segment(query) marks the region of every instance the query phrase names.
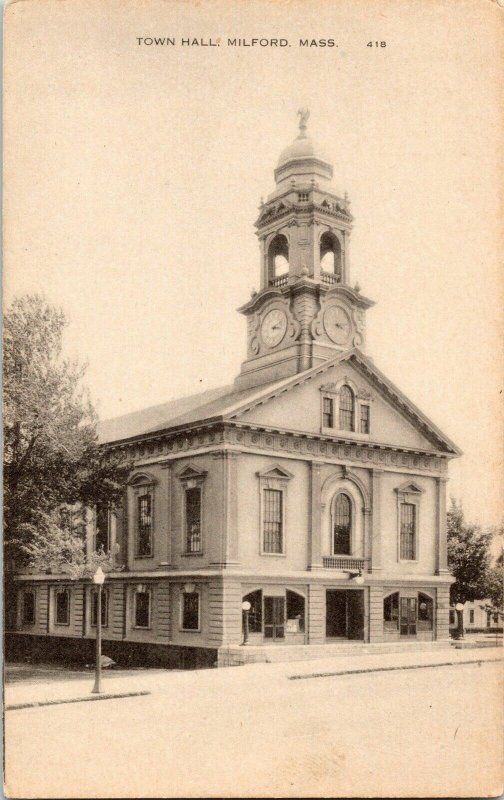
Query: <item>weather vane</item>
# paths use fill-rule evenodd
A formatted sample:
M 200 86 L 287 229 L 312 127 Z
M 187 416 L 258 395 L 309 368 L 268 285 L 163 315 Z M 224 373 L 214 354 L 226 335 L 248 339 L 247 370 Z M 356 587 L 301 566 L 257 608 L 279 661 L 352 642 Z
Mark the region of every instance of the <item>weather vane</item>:
M 307 127 L 307 122 L 310 116 L 310 112 L 308 108 L 304 107 L 299 109 L 297 113 L 300 117 L 299 124 L 299 128 L 302 136 L 305 132 Z

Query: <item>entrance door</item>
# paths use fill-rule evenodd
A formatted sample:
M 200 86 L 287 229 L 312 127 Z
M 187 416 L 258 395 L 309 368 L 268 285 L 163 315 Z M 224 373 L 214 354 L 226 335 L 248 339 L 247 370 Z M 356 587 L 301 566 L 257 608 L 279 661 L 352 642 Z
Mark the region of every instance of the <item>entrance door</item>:
M 326 635 L 328 638 L 341 637 L 346 637 L 348 632 L 347 625 L 347 591 L 328 590 L 326 593 Z
M 410 598 L 400 597 L 400 632 L 401 636 L 416 636 L 417 610 L 417 602 L 416 598 Z
M 272 640 L 283 640 L 285 633 L 285 598 L 281 597 L 264 597 L 264 638 Z

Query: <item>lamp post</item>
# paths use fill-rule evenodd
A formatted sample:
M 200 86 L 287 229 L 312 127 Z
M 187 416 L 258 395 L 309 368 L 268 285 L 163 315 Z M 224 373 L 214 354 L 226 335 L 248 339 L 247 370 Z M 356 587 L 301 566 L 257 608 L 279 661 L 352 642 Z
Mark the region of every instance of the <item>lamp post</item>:
M 95 682 L 91 693 L 102 693 L 101 682 L 101 619 L 102 597 L 102 589 L 105 579 L 105 574 L 100 566 L 99 566 L 93 576 L 93 583 L 97 588 L 97 603 L 96 607 L 97 611 L 96 630 L 96 651 L 95 674 Z
M 455 606 L 457 613 L 457 638 L 462 639 L 464 638 L 464 630 L 463 617 L 464 603 L 458 602 Z
M 243 645 L 247 645 L 249 630 L 249 614 L 251 607 L 251 602 L 247 601 L 242 602 L 242 607 L 244 626 Z

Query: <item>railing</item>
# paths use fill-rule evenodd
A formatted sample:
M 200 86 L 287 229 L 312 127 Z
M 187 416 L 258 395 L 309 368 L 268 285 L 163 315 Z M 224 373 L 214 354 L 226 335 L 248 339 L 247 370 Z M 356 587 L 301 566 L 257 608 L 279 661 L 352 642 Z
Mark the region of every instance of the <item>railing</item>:
M 270 280 L 269 282 L 271 286 L 278 287 L 284 286 L 288 284 L 289 274 L 288 276 L 288 273 L 271 279 Z
M 344 570 L 357 570 L 364 571 L 365 559 L 346 557 L 336 557 L 323 557 L 323 566 L 326 568 Z
M 340 281 L 340 276 L 336 274 L 321 271 L 321 281 L 324 283 L 328 284 L 332 284 L 339 283 Z

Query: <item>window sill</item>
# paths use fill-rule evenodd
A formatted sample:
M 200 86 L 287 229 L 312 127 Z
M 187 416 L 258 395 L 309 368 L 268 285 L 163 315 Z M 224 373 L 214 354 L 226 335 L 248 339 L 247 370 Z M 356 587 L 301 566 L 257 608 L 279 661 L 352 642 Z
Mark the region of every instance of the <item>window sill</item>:
M 195 629 L 189 629 L 179 628 L 179 632 L 184 633 L 201 633 L 201 628 Z
M 185 552 L 181 553 L 181 556 L 184 557 L 188 557 L 203 556 L 204 554 L 203 550 L 198 552 Z
M 418 559 L 403 559 L 399 558 L 398 561 L 398 563 L 407 564 L 416 564 L 418 563 Z
M 330 428 L 321 425 L 321 434 L 324 435 L 334 437 L 341 437 L 354 439 L 360 441 L 366 441 L 370 440 L 371 433 L 361 433 L 356 431 L 344 430 L 340 429 L 336 427 Z
M 260 555 L 263 556 L 269 557 L 286 558 L 286 553 L 275 553 L 265 552 L 261 552 Z
M 152 626 L 138 626 L 134 625 L 133 628 L 133 630 L 152 630 Z
M 134 558 L 135 560 L 144 559 L 150 559 L 154 558 L 154 554 L 152 552 L 151 554 L 143 555 L 135 554 Z
M 70 622 L 54 622 L 54 626 L 61 627 L 68 627 L 70 626 Z

